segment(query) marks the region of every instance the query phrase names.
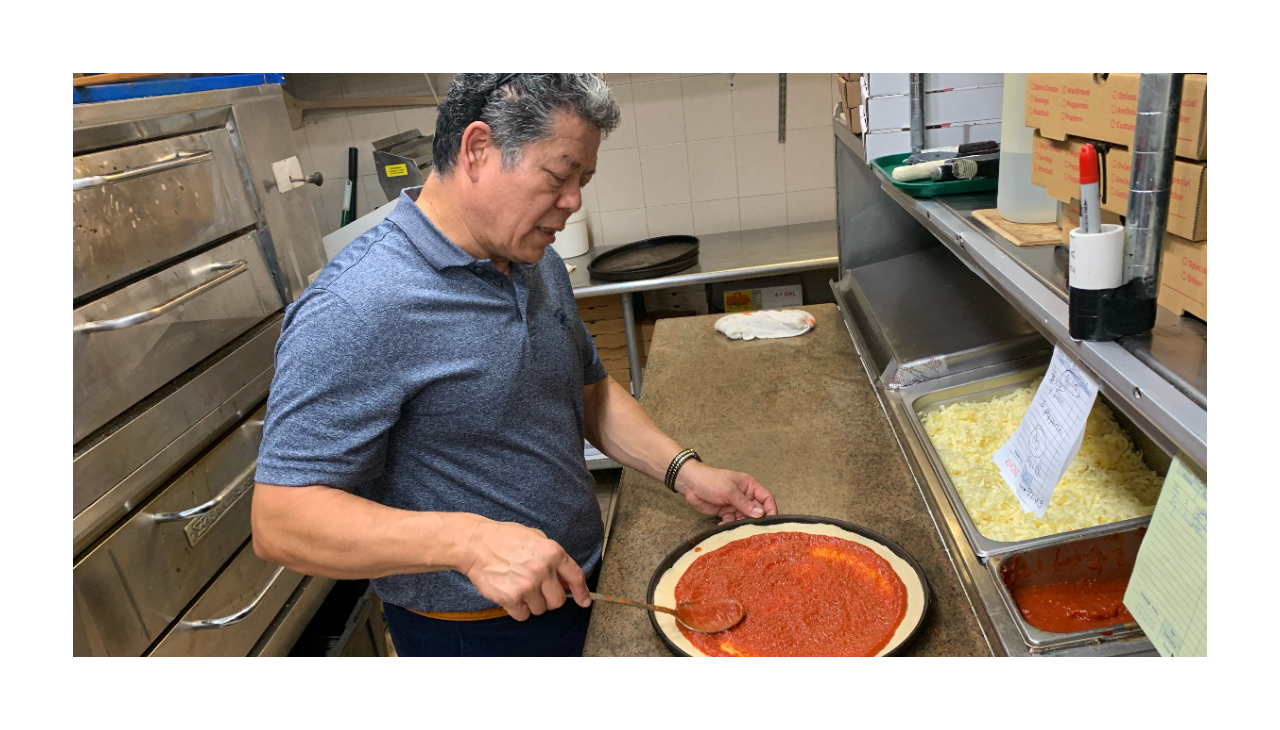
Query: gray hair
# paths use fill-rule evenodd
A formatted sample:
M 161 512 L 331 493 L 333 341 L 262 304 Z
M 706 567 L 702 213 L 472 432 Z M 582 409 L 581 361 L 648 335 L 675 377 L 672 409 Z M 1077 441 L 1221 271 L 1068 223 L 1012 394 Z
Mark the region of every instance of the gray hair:
M 581 73 L 515 74 L 476 74 L 458 73 L 439 108 L 433 147 L 433 168 L 438 175 L 446 176 L 451 173 L 461 146 L 463 131 L 474 121 L 483 121 L 490 127 L 495 145 L 500 150 L 503 169 L 510 169 L 518 163 L 522 149 L 529 144 L 551 137 L 556 113 L 562 111 L 574 113 L 606 135 L 616 129 L 620 122 L 620 110 L 604 81 L 593 74 Z

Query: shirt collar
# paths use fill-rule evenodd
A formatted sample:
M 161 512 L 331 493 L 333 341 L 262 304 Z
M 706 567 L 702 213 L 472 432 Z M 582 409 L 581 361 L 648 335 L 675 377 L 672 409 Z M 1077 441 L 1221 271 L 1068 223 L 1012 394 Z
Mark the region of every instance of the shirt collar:
M 465 267 L 475 264 L 477 260 L 461 249 L 436 228 L 430 220 L 416 204 L 416 200 L 423 188 L 419 186 L 402 190 L 396 206 L 386 217 L 401 229 L 430 265 L 438 270 L 454 267 Z
M 479 261 L 460 248 L 441 232 L 435 226 L 415 202 L 423 187 L 419 186 L 402 189 L 396 206 L 386 217 L 401 229 L 430 265 L 438 270 L 456 267 L 470 267 Z M 511 260 L 511 267 L 518 267 L 526 273 L 537 266 Z

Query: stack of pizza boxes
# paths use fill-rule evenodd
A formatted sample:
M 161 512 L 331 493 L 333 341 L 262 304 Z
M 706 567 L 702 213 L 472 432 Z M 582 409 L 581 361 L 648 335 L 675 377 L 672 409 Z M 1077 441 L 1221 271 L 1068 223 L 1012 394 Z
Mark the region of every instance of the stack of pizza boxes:
M 1079 221 L 1078 157 L 1082 145 L 1097 141 L 1108 145 L 1102 182 L 1107 191 L 1102 206 L 1104 223 L 1122 223 L 1127 210 L 1132 160 L 1130 152 L 1136 121 L 1139 74 L 1033 73 L 1028 75 L 1024 125 L 1035 129 L 1032 153 L 1032 181 L 1064 204 L 1059 222 L 1064 245 Z M 1207 74 L 1187 74 L 1184 78 L 1167 232 L 1162 245 L 1159 303 L 1178 314 L 1190 314 L 1207 322 Z
M 630 386 L 630 375 L 621 300 L 616 294 L 606 296 L 578 299 L 577 303 L 580 316 L 594 340 L 599 359 L 612 378 L 629 390 Z

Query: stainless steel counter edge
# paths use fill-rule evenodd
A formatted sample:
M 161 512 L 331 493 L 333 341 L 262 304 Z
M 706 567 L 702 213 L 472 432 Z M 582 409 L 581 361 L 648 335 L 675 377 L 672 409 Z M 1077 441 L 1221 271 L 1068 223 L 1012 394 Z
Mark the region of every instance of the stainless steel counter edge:
M 700 235 L 700 263 L 689 270 L 668 276 L 625 282 L 606 282 L 589 278 L 586 268 L 595 257 L 616 246 L 595 248 L 589 253 L 565 261 L 578 269 L 571 274 L 575 298 L 658 290 L 688 285 L 776 275 L 838 266 L 838 253 L 836 220 L 759 229 Z M 787 253 L 797 253 L 794 249 L 779 249 L 780 256 L 771 257 L 759 255 L 774 243 L 784 244 L 794 238 L 805 241 L 811 250 L 799 252 L 799 258 L 787 259 Z M 731 247 L 750 247 L 757 244 L 756 250 L 739 252 L 731 267 L 716 267 L 709 271 L 701 271 L 703 265 L 714 265 L 713 257 L 723 256 L 725 249 Z M 821 252 L 815 249 L 829 251 L 828 255 L 812 255 Z
M 972 270 L 1003 295 L 1049 339 L 1081 362 L 1101 380 L 1113 402 L 1135 414 L 1143 414 L 1175 444 L 1201 466 L 1207 469 L 1207 411 L 1132 354 L 1115 342 L 1086 342 L 1071 340 L 1068 329 L 1068 305 L 973 227 L 937 201 L 909 197 L 881 177 L 884 191 L 930 231 Z
M 907 454 L 900 430 L 886 402 L 887 392 L 880 387 L 878 375 L 871 370 L 871 359 L 866 345 L 844 302 L 836 282 L 830 282 L 840 314 L 860 362 L 905 461 L 937 532 L 977 621 L 984 640 L 994 655 L 1002 655 L 1006 653 L 998 638 L 998 630 L 985 609 L 975 577 L 979 579 L 983 571 L 980 562 L 974 567 L 974 560 L 968 560 L 956 543 L 958 524 L 954 515 L 949 512 L 941 512 L 935 500 L 924 487 L 918 470 Z M 947 524 L 939 523 L 940 516 Z
M 899 393 L 881 387 L 867 365 L 867 350 L 856 325 L 850 317 L 837 290 L 837 302 L 847 330 L 887 419 L 913 479 L 923 499 L 977 619 L 985 639 L 995 655 L 1022 657 L 1034 656 L 1024 642 L 990 572 L 966 540 L 959 520 L 930 464 L 925 449 L 907 426 L 904 397 Z M 1144 635 L 1136 639 L 1078 646 L 1054 652 L 1057 656 L 1113 656 L 1149 653 L 1153 648 Z

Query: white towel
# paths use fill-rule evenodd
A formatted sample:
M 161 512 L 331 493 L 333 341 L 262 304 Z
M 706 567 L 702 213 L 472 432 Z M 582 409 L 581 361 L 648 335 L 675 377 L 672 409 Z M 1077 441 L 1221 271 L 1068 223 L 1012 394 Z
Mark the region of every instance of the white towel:
M 804 334 L 815 326 L 816 320 L 808 313 L 801 310 L 765 310 L 761 311 L 736 313 L 724 316 L 715 322 L 715 329 L 723 333 L 731 339 L 749 340 L 759 338 L 764 339 L 790 337 Z

